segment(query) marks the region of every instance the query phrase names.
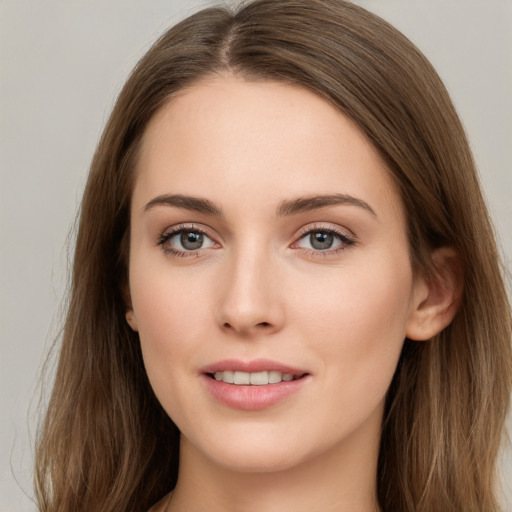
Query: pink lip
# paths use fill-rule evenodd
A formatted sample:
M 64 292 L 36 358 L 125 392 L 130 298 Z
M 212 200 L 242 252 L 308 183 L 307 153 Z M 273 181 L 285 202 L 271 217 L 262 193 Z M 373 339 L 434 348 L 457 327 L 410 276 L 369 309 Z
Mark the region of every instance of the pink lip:
M 231 408 L 251 411 L 264 409 L 275 405 L 298 392 L 310 380 L 311 375 L 304 371 L 275 361 L 260 359 L 248 362 L 237 360 L 224 360 L 205 367 L 201 369 L 201 376 L 206 387 L 215 399 Z M 252 373 L 268 370 L 272 370 L 292 374 L 298 377 L 296 380 L 265 385 L 240 385 L 228 384 L 214 379 L 210 376 L 216 371 L 240 371 Z
M 289 373 L 298 376 L 308 373 L 304 370 L 293 367 L 274 361 L 266 359 L 259 359 L 251 361 L 246 361 L 231 359 L 227 359 L 205 366 L 199 371 L 204 374 L 213 373 L 220 371 L 240 371 L 250 373 L 254 373 L 268 370 L 269 371 L 278 371 L 282 373 Z

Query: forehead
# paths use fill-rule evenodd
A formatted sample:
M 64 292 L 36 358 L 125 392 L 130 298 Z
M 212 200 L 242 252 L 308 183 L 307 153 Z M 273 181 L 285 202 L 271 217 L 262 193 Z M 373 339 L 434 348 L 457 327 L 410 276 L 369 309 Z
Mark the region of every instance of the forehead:
M 270 207 L 284 198 L 319 193 L 347 193 L 365 196 L 376 204 L 377 209 L 401 210 L 401 202 L 391 177 L 378 153 L 354 122 L 320 96 L 303 88 L 276 82 L 250 82 L 235 77 L 215 77 L 195 84 L 173 97 L 151 120 L 144 135 L 138 165 L 133 203 L 140 203 L 162 193 L 176 193 L 207 197 L 216 201 L 228 201 L 243 197 L 247 206 L 266 203 Z

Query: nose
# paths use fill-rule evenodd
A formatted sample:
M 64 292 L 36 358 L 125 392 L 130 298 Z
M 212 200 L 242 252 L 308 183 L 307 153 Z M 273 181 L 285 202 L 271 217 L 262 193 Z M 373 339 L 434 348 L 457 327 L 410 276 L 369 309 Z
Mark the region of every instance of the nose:
M 219 287 L 218 321 L 221 329 L 227 332 L 246 338 L 275 333 L 282 329 L 285 317 L 280 278 L 279 266 L 265 251 L 247 250 L 234 255 L 221 276 L 222 283 Z

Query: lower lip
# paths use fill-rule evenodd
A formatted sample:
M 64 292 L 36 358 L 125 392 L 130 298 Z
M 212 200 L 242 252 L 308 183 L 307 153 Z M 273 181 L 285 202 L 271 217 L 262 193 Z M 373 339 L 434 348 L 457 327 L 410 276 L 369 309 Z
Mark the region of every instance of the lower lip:
M 220 402 L 234 409 L 249 410 L 261 410 L 277 404 L 283 401 L 298 392 L 309 379 L 308 374 L 296 380 L 265 385 L 237 385 L 225 383 L 214 379 L 207 375 L 202 376 L 210 393 Z

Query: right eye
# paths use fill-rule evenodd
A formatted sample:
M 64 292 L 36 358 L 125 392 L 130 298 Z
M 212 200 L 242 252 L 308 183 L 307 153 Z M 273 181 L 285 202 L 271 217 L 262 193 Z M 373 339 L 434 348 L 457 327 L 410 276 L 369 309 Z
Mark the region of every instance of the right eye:
M 176 256 L 187 256 L 191 254 L 196 254 L 199 250 L 208 248 L 215 245 L 214 241 L 202 231 L 195 228 L 187 228 L 181 227 L 179 228 L 165 233 L 159 238 L 158 245 L 162 246 L 165 251 Z

